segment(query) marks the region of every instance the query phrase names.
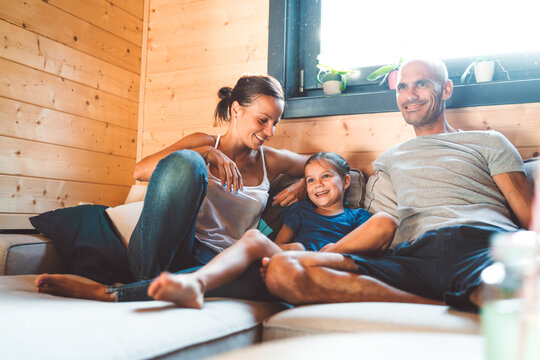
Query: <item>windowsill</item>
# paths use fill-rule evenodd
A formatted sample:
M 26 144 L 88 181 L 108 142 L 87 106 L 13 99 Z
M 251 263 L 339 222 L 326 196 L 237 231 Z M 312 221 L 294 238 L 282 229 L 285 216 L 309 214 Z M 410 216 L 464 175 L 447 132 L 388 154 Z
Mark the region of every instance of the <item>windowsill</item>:
M 390 112 L 398 111 L 394 90 L 381 90 L 367 93 L 344 93 L 340 95 L 330 96 L 320 95 L 305 97 L 288 98 L 283 118 L 287 119 L 339 115 L 345 115 Z M 459 108 L 481 106 L 540 102 L 540 79 L 500 81 L 485 83 L 479 83 L 463 85 L 455 85 L 452 97 L 447 102 L 447 108 Z

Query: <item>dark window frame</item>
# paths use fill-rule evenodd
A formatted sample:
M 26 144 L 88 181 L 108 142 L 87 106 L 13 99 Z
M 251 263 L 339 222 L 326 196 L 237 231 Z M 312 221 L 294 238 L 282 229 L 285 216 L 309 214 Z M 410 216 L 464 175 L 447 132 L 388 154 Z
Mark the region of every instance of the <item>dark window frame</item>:
M 269 34 L 268 73 L 282 82 L 286 96 L 286 106 L 283 118 L 296 118 L 388 112 L 397 111 L 394 91 L 386 89 L 384 85 L 353 86 L 341 95 L 333 96 L 325 96 L 320 89 L 313 89 L 313 82 L 305 82 L 307 89 L 300 86 L 302 76 L 313 79 L 313 69 L 317 66 L 315 57 L 319 50 L 313 40 L 308 37 L 317 35 L 320 18 L 313 21 L 313 17 L 318 15 L 312 9 L 320 6 L 317 1 L 291 0 L 270 0 Z M 454 80 L 454 94 L 447 102 L 447 108 L 452 108 L 540 102 L 540 76 L 535 72 L 535 78 L 484 83 L 459 84 Z M 462 59 L 455 61 L 463 68 L 473 59 Z M 308 31 L 300 31 L 299 26 L 303 23 L 307 24 Z M 308 69 L 301 75 L 300 68 Z M 306 20 L 306 16 L 313 16 Z

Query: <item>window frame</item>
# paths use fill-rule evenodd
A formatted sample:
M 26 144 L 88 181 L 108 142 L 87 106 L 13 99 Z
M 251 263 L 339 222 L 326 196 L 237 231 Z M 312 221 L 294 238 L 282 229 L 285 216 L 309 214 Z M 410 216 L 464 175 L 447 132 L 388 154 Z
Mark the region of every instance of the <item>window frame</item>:
M 303 11 L 302 7 L 318 6 L 317 2 L 298 0 L 270 0 L 268 66 L 268 72 L 283 84 L 286 97 L 286 105 L 283 118 L 287 119 L 311 117 L 389 112 L 398 111 L 395 99 L 395 91 L 386 89 L 382 86 L 374 85 L 351 87 L 353 91 L 348 91 L 340 95 L 326 96 L 319 90 L 305 90 L 300 84 L 302 75 L 298 69 L 305 63 L 303 57 L 310 59 L 306 62 L 313 69 L 317 64 L 310 64 L 316 60 L 314 54 L 318 54 L 319 50 L 313 41 L 306 41 L 306 36 L 316 36 L 318 22 L 302 19 L 310 11 Z M 540 78 L 519 80 L 499 81 L 483 83 L 457 84 L 454 80 L 454 91 L 452 96 L 447 102 L 447 108 L 452 108 L 540 102 Z M 313 30 L 301 32 L 298 27 L 305 21 Z M 463 58 L 455 62 L 467 63 Z M 313 70 L 308 78 L 313 79 Z

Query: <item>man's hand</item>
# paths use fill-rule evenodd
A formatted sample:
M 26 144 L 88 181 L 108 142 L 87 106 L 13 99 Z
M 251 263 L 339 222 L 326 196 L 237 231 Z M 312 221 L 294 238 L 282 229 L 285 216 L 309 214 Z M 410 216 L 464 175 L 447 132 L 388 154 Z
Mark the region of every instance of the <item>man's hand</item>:
M 300 200 L 305 196 L 306 192 L 306 186 L 305 181 L 302 177 L 302 179 L 283 190 L 275 196 L 274 196 L 272 204 L 273 206 L 278 205 L 285 207 L 293 204 Z

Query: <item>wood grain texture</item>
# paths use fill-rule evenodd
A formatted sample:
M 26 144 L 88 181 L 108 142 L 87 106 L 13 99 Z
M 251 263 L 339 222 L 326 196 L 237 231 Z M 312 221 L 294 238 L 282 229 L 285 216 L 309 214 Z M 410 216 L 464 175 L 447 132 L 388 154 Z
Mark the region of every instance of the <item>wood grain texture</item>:
M 134 159 L 53 145 L 0 136 L 0 174 L 16 175 L 45 178 L 127 186 L 133 183 L 132 173 L 135 163 Z
M 75 16 L 108 32 L 137 46 L 141 47 L 142 37 L 142 20 L 139 18 L 105 0 L 47 0 L 47 3 Z
M 52 75 L 0 58 L 0 96 L 13 99 L 19 100 L 39 106 L 56 110 L 133 129 L 137 129 L 137 114 L 138 108 L 137 103 L 111 94 Z
M 137 131 L 126 128 L 72 115 L 0 97 L 0 135 L 60 145 L 114 155 L 135 158 Z
M 143 6 L 144 0 L 110 0 L 109 2 L 115 6 L 116 6 L 126 11 L 135 16 L 139 19 L 143 20 L 144 13 Z
M 140 74 L 140 63 L 141 47 L 120 38 L 108 32 L 77 17 L 40 0 L 3 0 L 0 9 L 0 18 L 21 27 L 53 40 L 130 71 L 136 74 Z
M 138 101 L 139 87 L 139 75 L 59 43 L 7 22 L 0 20 L 0 56 L 5 59 L 25 65 L 41 71 L 80 83 L 134 101 Z
M 0 175 L 0 212 L 15 213 L 39 213 L 59 208 L 76 206 L 82 203 L 115 206 L 122 204 L 128 193 L 130 188 L 129 186 L 114 186 L 89 183 L 14 176 Z

